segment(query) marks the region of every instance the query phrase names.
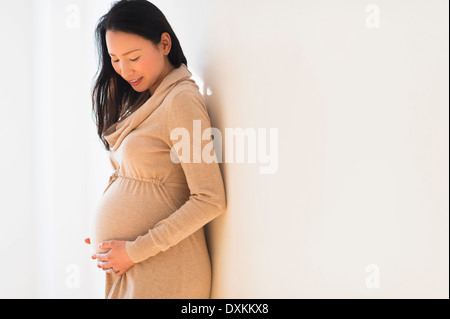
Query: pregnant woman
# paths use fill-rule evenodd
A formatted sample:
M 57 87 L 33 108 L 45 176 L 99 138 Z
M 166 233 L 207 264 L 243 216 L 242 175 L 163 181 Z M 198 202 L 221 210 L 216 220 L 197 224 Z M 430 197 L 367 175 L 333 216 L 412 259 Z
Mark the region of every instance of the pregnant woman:
M 100 64 L 93 88 L 93 106 L 99 136 L 104 144 L 114 171 L 97 207 L 90 236 L 85 241 L 95 249 L 92 258 L 97 260 L 97 265 L 105 271 L 106 285 L 105 297 L 109 299 L 124 298 L 165 298 L 170 299 L 187 298 L 210 299 L 211 279 L 211 264 L 204 233 L 204 226 L 227 210 L 222 176 L 214 153 L 212 162 L 209 156 L 196 156 L 198 150 L 211 150 L 212 141 L 210 120 L 206 106 L 191 73 L 177 37 L 162 12 L 150 2 L 143 0 L 123 0 L 114 3 L 109 12 L 100 19 L 96 31 Z M 194 131 L 194 121 L 201 124 L 202 137 L 198 138 Z M 182 134 L 180 143 L 180 129 L 190 135 Z

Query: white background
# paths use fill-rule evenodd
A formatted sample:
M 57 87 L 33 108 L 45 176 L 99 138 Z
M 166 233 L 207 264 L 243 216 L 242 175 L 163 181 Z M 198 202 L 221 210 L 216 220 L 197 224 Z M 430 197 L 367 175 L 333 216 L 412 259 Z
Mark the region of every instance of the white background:
M 206 227 L 213 265 L 213 298 L 449 298 L 449 189 L 448 1 L 274 0 L 160 0 L 154 2 L 165 14 L 179 38 L 192 72 L 204 92 L 213 126 L 224 132 L 226 128 L 278 128 L 278 170 L 273 175 L 260 175 L 258 163 L 225 163 L 221 165 L 227 193 L 228 212 Z M 93 35 L 96 21 L 109 10 L 111 1 L 20 0 L 0 2 L 1 51 L 0 104 L 1 109 L 0 248 L 0 298 L 103 298 L 103 275 L 90 258 L 90 249 L 84 242 L 96 205 L 112 171 L 105 151 L 97 136 L 91 111 L 90 89 L 97 66 Z

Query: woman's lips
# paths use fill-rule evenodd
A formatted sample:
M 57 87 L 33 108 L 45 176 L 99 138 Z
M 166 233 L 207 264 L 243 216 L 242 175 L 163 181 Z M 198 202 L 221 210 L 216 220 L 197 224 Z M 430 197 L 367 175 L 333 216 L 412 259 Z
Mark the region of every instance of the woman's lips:
M 132 86 L 136 86 L 140 84 L 141 83 L 143 78 L 142 77 L 136 81 L 132 82 L 134 81 L 129 81 L 129 82 Z

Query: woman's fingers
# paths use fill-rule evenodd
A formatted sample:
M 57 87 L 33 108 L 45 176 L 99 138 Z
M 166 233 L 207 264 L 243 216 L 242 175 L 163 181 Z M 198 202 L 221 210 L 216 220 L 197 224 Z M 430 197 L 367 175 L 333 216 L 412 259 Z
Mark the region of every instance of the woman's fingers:
M 98 247 L 101 249 L 109 249 L 113 248 L 114 241 L 106 241 L 101 243 L 100 243 Z
M 98 261 L 97 265 L 98 267 L 99 268 L 103 268 L 101 269 L 106 270 L 112 267 L 111 266 L 108 262 L 101 261 Z
M 107 273 L 116 275 L 117 276 L 121 276 L 125 274 L 134 264 L 129 258 L 127 254 L 125 249 L 126 243 L 125 241 L 119 241 L 112 240 L 108 241 L 105 241 L 99 244 L 98 248 L 106 250 L 110 250 L 105 253 L 95 253 L 90 257 L 97 260 L 97 267 L 102 269 Z M 86 238 L 84 242 L 91 244 L 90 238 Z M 117 267 L 121 268 L 119 271 Z
M 108 261 L 108 259 L 109 253 L 107 254 L 96 254 L 95 257 L 96 255 L 96 259 L 98 259 L 100 261 Z
M 110 263 L 109 264 L 108 255 L 110 254 L 94 254 L 92 257 L 92 259 L 97 259 L 97 264 L 98 268 L 102 268 L 103 270 L 107 270 L 107 269 L 112 267 Z
M 118 276 L 122 276 L 124 274 L 121 271 L 117 270 L 116 270 L 113 268 L 109 268 L 105 270 L 106 273 L 111 274 Z
M 115 270 L 112 265 L 108 262 L 108 255 L 110 254 L 94 254 L 90 256 L 93 260 L 97 259 L 97 267 L 102 269 L 103 270 L 107 273 L 112 274 L 119 276 L 123 275 L 122 274 L 119 270 Z M 113 241 L 107 241 L 100 244 L 99 247 L 105 249 L 112 248 Z M 84 240 L 86 244 L 91 244 L 90 238 L 87 238 Z

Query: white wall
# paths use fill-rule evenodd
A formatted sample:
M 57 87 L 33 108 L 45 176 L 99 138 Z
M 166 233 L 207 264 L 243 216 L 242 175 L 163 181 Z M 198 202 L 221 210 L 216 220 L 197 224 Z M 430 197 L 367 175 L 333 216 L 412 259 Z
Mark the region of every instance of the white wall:
M 267 142 L 268 151 L 277 154 L 278 164 L 275 174 L 260 174 L 262 157 L 255 163 L 233 161 L 221 164 L 227 192 L 228 212 L 206 227 L 213 264 L 213 298 L 333 298 L 448 297 L 448 210 L 448 50 L 448 1 L 374 1 L 344 0 L 340 1 L 194 0 L 153 1 L 164 12 L 179 37 L 191 70 L 203 89 L 213 124 L 224 133 L 226 128 L 278 129 L 278 144 Z M 6 276 L 0 287 L 0 298 L 103 298 L 102 274 L 89 258 L 90 252 L 83 242 L 97 201 L 110 174 L 109 163 L 96 134 L 91 115 L 90 87 L 96 68 L 93 33 L 96 20 L 108 10 L 111 0 L 23 0 L 0 3 L 0 27 L 3 43 L 0 53 L 3 76 L 0 80 L 3 148 L 0 159 L 1 177 L 0 269 Z M 223 145 L 224 157 L 230 151 Z
M 213 297 L 217 298 L 404 297 L 448 297 L 448 1 L 231 1 L 209 1 L 206 15 L 204 1 L 167 5 L 168 16 L 180 33 L 182 45 L 189 47 L 188 56 L 213 94 L 206 98 L 214 124 L 223 131 L 227 128 L 279 128 L 278 171 L 272 175 L 260 175 L 257 164 L 223 164 L 229 208 L 227 213 L 208 227 L 214 267 Z M 196 15 L 207 18 L 190 19 Z

